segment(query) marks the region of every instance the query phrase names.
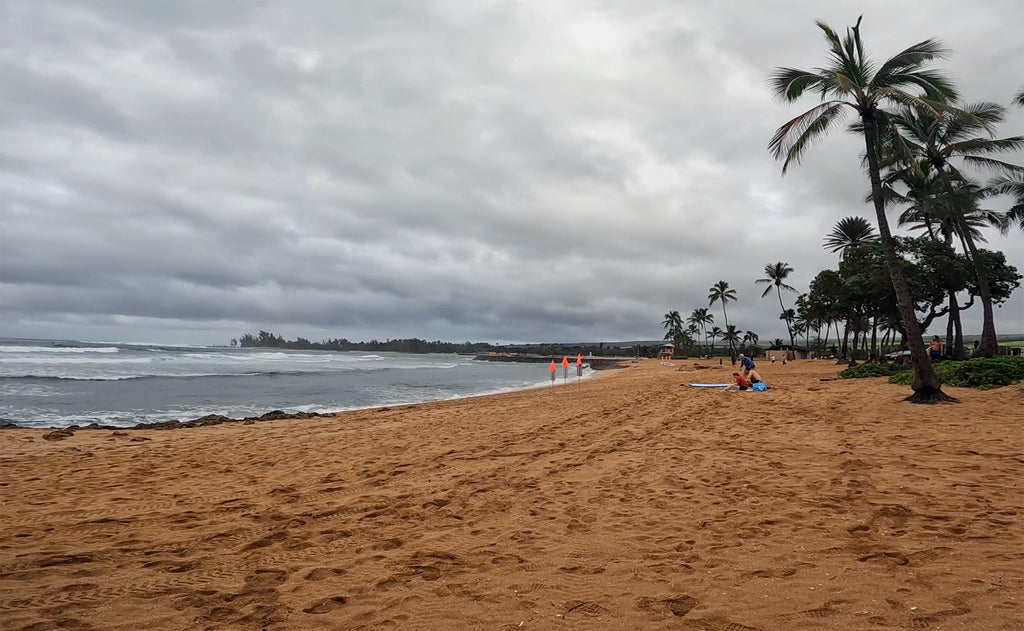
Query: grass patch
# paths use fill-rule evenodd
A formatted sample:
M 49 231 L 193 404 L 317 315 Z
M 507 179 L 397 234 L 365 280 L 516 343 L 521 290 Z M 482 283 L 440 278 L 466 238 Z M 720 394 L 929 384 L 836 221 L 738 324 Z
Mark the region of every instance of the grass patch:
M 1024 380 L 1024 358 L 1016 357 L 997 357 L 995 358 L 981 358 L 962 361 L 945 361 L 934 364 L 934 369 L 943 384 L 960 387 L 972 387 L 984 390 L 1009 385 L 1017 381 Z M 889 379 L 890 383 L 910 386 L 913 376 L 912 371 L 904 373 L 892 374 Z

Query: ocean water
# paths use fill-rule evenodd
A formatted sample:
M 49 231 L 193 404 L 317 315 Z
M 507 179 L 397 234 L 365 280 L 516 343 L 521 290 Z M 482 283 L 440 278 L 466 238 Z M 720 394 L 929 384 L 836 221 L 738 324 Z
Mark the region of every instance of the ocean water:
M 488 362 L 461 355 L 345 352 L 85 342 L 60 340 L 0 339 L 0 421 L 27 427 L 64 427 L 94 423 L 122 427 L 174 419 L 185 421 L 213 413 L 236 418 L 261 415 L 274 409 L 289 412 L 328 412 L 439 400 L 550 385 L 548 364 Z M 557 383 L 563 383 L 559 369 Z M 586 368 L 584 378 L 593 373 Z

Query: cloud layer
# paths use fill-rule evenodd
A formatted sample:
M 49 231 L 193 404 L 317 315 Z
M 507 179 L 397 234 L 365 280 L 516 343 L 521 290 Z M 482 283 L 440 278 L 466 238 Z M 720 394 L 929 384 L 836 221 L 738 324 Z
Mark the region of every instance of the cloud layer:
M 784 335 L 777 308 L 754 284 L 766 264 L 785 260 L 797 270 L 791 280 L 802 292 L 816 273 L 837 263 L 820 245 L 824 234 L 844 215 L 870 216 L 856 137 L 836 132 L 784 178 L 764 147 L 776 127 L 813 103 L 788 106 L 772 101 L 765 78 L 774 66 L 812 67 L 824 63 L 825 49 L 815 18 L 842 29 L 858 17 L 844 9 L 793 0 L 755 9 L 646 0 L 631 3 L 541 2 L 140 3 L 132 0 L 84 2 L 6 2 L 0 32 L 0 210 L 3 226 L 1 335 L 214 343 L 257 329 L 307 337 L 389 338 L 507 341 L 650 339 L 660 337 L 663 313 L 707 305 L 708 287 L 724 278 L 740 293 L 729 320 L 766 338 Z M 983 8 L 938 1 L 927 13 L 877 0 L 865 4 L 863 34 L 878 59 L 934 35 L 956 53 L 945 66 L 969 100 L 1007 101 L 1024 79 L 1024 48 L 1012 25 L 1024 23 L 1024 4 L 994 1 Z M 1019 293 L 996 314 L 999 332 L 1024 332 L 1024 302 Z M 1005 238 L 991 232 L 988 246 L 1006 251 L 1010 263 L 1024 270 L 1020 233 Z M 1016 110 L 1000 135 L 1024 133 L 1024 113 Z M 967 331 L 980 329 L 980 314 L 968 312 Z

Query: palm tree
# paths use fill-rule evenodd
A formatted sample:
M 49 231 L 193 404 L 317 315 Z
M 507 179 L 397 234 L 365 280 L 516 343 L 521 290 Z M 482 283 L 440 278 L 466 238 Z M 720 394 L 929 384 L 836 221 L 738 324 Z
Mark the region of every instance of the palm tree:
M 895 156 L 918 181 L 926 181 L 932 171 L 937 178 L 936 186 L 942 191 L 943 208 L 948 216 L 952 230 L 962 239 L 978 280 L 978 291 L 983 310 L 982 338 L 976 351 L 977 356 L 992 357 L 998 350 L 992 300 L 987 273 L 975 242 L 977 232 L 971 224 L 971 219 L 978 214 L 977 200 L 984 193 L 959 172 L 951 160 L 958 159 L 969 165 L 986 169 L 1014 177 L 1024 177 L 1024 168 L 989 157 L 992 153 L 1017 150 L 1024 147 L 1024 135 L 998 139 L 979 136 L 981 132 L 991 132 L 995 124 L 1004 121 L 1006 109 L 997 104 L 983 102 L 965 106 L 961 109 L 946 109 L 937 113 L 907 109 L 887 115 L 891 123 L 887 131 Z
M 778 129 L 768 145 L 775 158 L 784 160 L 783 175 L 790 163 L 796 163 L 813 141 L 828 133 L 850 110 L 857 114 L 865 143 L 865 155 L 880 238 L 900 313 L 905 324 L 914 372 L 910 401 L 923 403 L 950 399 L 941 390 L 941 384 L 931 364 L 916 315 L 909 287 L 900 267 L 900 261 L 886 215 L 878 157 L 879 127 L 886 105 L 905 105 L 935 111 L 935 102 L 951 102 L 958 96 L 950 82 L 940 74 L 926 68 L 927 63 L 944 56 L 946 52 L 936 40 L 929 39 L 913 45 L 878 66 L 866 58 L 859 30 L 859 19 L 843 39 L 829 26 L 819 20 L 816 24 L 824 33 L 830 49 L 830 61 L 827 67 L 809 71 L 790 68 L 777 68 L 770 77 L 774 92 L 788 102 L 797 101 L 806 91 L 819 92 L 823 102 L 788 122 Z
M 1001 175 L 989 181 L 987 189 L 991 194 L 998 195 L 1002 194 L 1009 195 L 1013 198 L 1013 205 L 1004 215 L 1004 221 L 1000 228 L 1001 232 L 1006 235 L 1015 224 L 1020 230 L 1024 231 L 1024 178 L 1015 180 Z
M 877 241 L 878 237 L 869 221 L 863 217 L 855 216 L 851 216 L 841 219 L 826 237 L 823 244 L 829 252 L 840 252 L 840 258 L 845 258 L 846 249 L 870 242 Z
M 737 300 L 736 291 L 731 289 L 726 281 L 720 280 L 709 289 L 709 304 L 712 305 L 717 301 L 721 301 L 725 323 L 727 330 L 729 325 L 727 316 L 726 305 L 728 302 Z M 736 359 L 731 353 L 731 358 Z
M 744 345 L 755 346 L 759 341 L 759 335 L 752 331 L 745 331 L 744 335 L 742 340 Z
M 713 324 L 714 320 L 714 316 L 710 314 L 707 308 L 695 308 L 687 319 L 687 323 L 700 329 L 702 338 L 707 339 L 706 331 L 707 327 Z
M 667 340 L 671 339 L 674 340 L 681 336 L 683 332 L 683 324 L 679 311 L 673 310 L 665 314 L 665 320 L 661 323 L 666 330 L 665 339 Z
M 777 289 L 780 306 L 784 313 L 787 311 L 781 297 L 781 290 L 783 289 L 796 293 L 797 290 L 783 281 L 795 270 L 787 263 L 781 262 L 776 262 L 778 263 L 766 265 L 764 269 L 766 277 L 755 281 L 756 284 L 766 284 L 765 289 L 761 296 L 763 298 L 767 296 L 773 286 Z M 791 345 L 795 346 L 790 318 L 786 320 Z
M 710 341 L 710 349 L 709 355 L 714 353 L 714 346 L 717 341 L 723 334 L 723 330 L 719 326 L 714 326 L 711 330 L 706 333 L 707 336 Z
M 734 352 L 734 349 L 738 344 L 741 338 L 742 331 L 737 329 L 735 325 L 728 325 L 722 336 L 722 340 L 728 343 L 731 356 Z
M 1012 97 L 1012 103 L 1016 105 L 1024 107 L 1024 86 Z

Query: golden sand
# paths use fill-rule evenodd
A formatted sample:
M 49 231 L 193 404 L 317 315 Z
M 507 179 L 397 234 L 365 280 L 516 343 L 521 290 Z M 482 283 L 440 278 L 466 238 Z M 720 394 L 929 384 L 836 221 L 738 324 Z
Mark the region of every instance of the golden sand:
M 335 417 L 165 431 L 80 431 L 61 441 L 43 440 L 43 430 L 0 430 L 0 628 L 33 630 L 372 629 L 670 629 L 730 631 L 809 629 L 1024 629 L 1024 445 L 1024 397 L 1018 387 L 981 391 L 947 388 L 961 403 L 922 407 L 900 401 L 910 390 L 879 379 L 833 380 L 837 367 L 826 362 L 799 361 L 761 371 L 773 389 L 764 393 L 733 393 L 680 386 L 689 381 L 727 381 L 731 366 L 693 370 L 693 363 L 646 361 L 578 384 L 502 395 L 339 414 Z

